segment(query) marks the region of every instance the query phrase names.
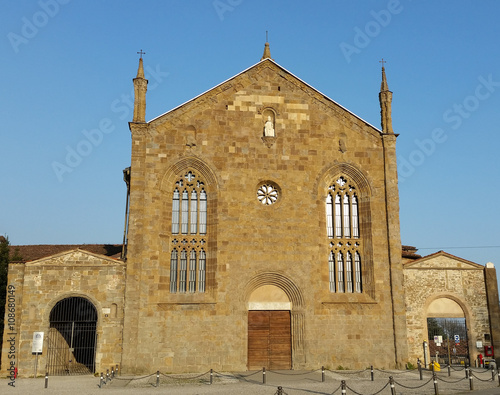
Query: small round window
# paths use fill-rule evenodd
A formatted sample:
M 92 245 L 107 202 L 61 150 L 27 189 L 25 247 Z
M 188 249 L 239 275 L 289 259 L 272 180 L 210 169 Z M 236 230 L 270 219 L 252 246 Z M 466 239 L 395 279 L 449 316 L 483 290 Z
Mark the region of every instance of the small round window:
M 280 198 L 281 192 L 279 188 L 275 183 L 271 182 L 265 182 L 260 184 L 257 190 L 257 198 L 260 203 L 267 206 L 273 204 Z

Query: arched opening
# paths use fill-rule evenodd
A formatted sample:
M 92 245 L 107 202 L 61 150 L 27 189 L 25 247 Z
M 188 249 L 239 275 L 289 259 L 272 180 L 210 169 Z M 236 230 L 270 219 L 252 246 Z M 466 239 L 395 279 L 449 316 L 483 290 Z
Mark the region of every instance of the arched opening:
M 461 365 L 470 364 L 469 349 L 469 340 L 467 334 L 467 325 L 465 315 L 461 306 L 455 301 L 449 298 L 443 297 L 431 301 L 427 309 L 426 319 L 428 339 L 428 351 L 432 360 L 437 360 L 441 363 Z
M 88 300 L 82 297 L 70 297 L 57 302 L 50 312 L 50 326 L 48 340 L 48 351 L 47 370 L 50 375 L 91 374 L 95 373 L 95 355 L 97 340 L 97 311 L 94 305 Z
M 264 367 L 268 369 L 291 369 L 292 359 L 292 353 L 291 316 L 290 312 L 292 305 L 286 293 L 280 288 L 274 285 L 263 285 L 253 290 L 248 299 L 248 370 L 261 369 Z

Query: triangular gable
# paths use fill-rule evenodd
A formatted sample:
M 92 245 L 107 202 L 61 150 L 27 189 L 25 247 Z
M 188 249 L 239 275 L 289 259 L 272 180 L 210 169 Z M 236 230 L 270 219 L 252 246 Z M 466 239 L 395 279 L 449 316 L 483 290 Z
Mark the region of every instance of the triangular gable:
M 270 58 L 266 58 L 223 82 L 193 98 L 174 108 L 152 119 L 147 123 L 154 123 L 162 119 L 168 118 L 173 115 L 173 113 L 200 100 L 205 96 L 211 97 L 225 91 L 233 86 L 232 83 L 241 76 L 255 68 L 256 68 L 268 62 L 287 74 L 299 84 L 296 84 L 305 86 L 316 94 L 317 98 L 327 105 L 333 105 L 341 109 L 353 117 L 372 128 L 373 128 L 374 132 L 382 133 L 380 129 L 372 125 L 324 94 L 301 79 L 280 65 Z
M 28 266 L 40 266 L 53 265 L 57 266 L 84 265 L 90 266 L 101 265 L 118 265 L 125 264 L 122 262 L 103 255 L 94 253 L 80 249 L 71 250 L 59 253 L 46 257 L 25 263 Z
M 483 270 L 484 266 L 478 264 L 442 251 L 432 254 L 408 263 L 404 264 L 404 269 L 429 269 L 452 270 L 460 269 L 461 270 Z

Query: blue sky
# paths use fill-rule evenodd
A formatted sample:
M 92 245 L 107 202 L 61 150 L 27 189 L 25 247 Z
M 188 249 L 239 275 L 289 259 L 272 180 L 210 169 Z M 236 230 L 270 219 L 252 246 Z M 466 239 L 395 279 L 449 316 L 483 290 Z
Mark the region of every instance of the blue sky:
M 417 246 L 421 255 L 443 250 L 481 264 L 491 261 L 500 265 L 499 155 L 500 133 L 500 53 L 498 49 L 500 1 L 397 1 L 262 1 L 258 0 L 158 1 L 2 0 L 0 4 L 0 51 L 2 55 L 0 108 L 1 130 L 0 233 L 9 237 L 11 244 L 121 243 L 123 232 L 126 190 L 121 171 L 130 164 L 130 134 L 127 122 L 131 120 L 132 80 L 137 70 L 138 52 L 142 48 L 149 86 L 147 98 L 147 119 L 154 118 L 227 79 L 261 60 L 267 29 L 273 58 L 282 66 L 373 125 L 379 127 L 380 59 L 385 58 L 389 86 L 393 93 L 393 126 L 398 138 L 402 243 Z

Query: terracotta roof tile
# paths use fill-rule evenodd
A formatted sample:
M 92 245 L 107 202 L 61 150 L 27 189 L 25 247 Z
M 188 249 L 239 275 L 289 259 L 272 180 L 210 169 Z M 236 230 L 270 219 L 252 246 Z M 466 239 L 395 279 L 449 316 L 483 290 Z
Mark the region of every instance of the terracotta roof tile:
M 32 261 L 66 251 L 74 250 L 78 248 L 90 252 L 119 259 L 122 249 L 122 245 L 110 244 L 74 244 L 72 245 L 11 245 L 10 247 L 11 257 L 17 249 L 17 255 L 21 256 L 23 262 Z

